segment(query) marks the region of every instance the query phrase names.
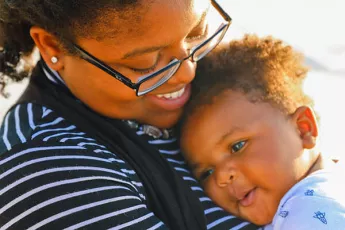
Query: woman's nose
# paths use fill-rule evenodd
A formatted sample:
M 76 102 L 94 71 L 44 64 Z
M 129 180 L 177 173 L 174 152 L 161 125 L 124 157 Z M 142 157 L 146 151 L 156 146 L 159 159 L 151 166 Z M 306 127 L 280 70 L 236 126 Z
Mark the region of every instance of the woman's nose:
M 176 72 L 168 81 L 169 84 L 177 85 L 190 83 L 194 78 L 197 64 L 190 59 L 192 58 L 188 58 L 181 63 L 177 71 Z M 174 56 L 180 60 L 182 60 L 190 55 L 190 49 L 188 49 L 184 43 L 178 43 L 176 47 L 174 48 L 179 47 L 178 48 L 174 50 L 176 52 L 171 52 L 175 54 Z M 172 47 L 171 51 L 174 51 Z
M 179 68 L 173 76 L 168 80 L 168 84 L 177 85 L 184 84 L 188 84 L 194 79 L 195 75 L 196 67 L 196 63 L 191 61 L 192 60 L 188 59 L 184 61 L 183 61 L 180 66 Z
M 232 183 L 236 178 L 236 170 L 232 168 L 225 165 L 218 168 L 216 168 L 215 172 L 215 176 L 216 182 L 219 187 L 224 187 Z

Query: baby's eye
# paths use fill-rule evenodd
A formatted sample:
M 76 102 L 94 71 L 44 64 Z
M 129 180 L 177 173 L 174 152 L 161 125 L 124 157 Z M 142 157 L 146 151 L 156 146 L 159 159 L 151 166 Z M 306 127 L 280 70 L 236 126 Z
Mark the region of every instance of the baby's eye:
M 199 179 L 201 183 L 202 182 L 205 181 L 209 176 L 213 174 L 214 170 L 213 169 L 209 169 L 207 170 L 202 172 Z
M 245 146 L 246 142 L 247 141 L 241 141 L 234 143 L 231 147 L 231 152 L 234 153 L 238 152 L 239 151 Z

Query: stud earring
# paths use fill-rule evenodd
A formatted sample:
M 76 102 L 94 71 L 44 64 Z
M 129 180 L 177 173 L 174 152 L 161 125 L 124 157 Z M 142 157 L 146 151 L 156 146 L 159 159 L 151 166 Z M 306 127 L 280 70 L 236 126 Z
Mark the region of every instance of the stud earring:
M 54 56 L 51 58 L 51 62 L 54 64 L 56 64 L 58 62 L 58 58 Z

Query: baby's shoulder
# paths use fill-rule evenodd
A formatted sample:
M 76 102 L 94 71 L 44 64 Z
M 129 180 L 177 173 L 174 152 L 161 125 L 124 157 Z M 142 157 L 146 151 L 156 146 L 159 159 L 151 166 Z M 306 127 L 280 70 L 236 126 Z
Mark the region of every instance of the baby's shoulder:
M 318 203 L 322 201 L 329 201 L 339 203 L 345 207 L 345 187 L 341 185 L 343 175 L 344 170 L 339 167 L 334 167 L 330 169 L 325 169 L 319 170 L 311 174 L 299 182 L 288 191 L 283 198 L 280 203 L 280 207 L 284 207 L 287 203 L 291 203 L 302 202 L 302 204 L 304 200 L 311 200 Z
M 286 195 L 282 199 L 273 221 L 274 229 L 344 229 L 345 227 L 345 189 L 340 182 L 341 177 L 336 170 L 320 170 L 310 175 L 292 187 Z

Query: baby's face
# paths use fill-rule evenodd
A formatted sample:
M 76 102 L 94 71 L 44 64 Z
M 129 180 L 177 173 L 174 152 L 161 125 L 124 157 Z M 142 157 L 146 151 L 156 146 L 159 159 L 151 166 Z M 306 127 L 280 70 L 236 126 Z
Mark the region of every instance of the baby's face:
M 309 163 L 302 157 L 303 145 L 296 125 L 278 110 L 267 103 L 252 103 L 241 93 L 230 91 L 217 98 L 214 104 L 203 107 L 190 116 L 182 131 L 182 148 L 189 163 L 195 175 L 200 181 L 208 195 L 220 206 L 229 212 L 260 225 L 267 224 L 271 222 L 282 197 L 298 180 Z

